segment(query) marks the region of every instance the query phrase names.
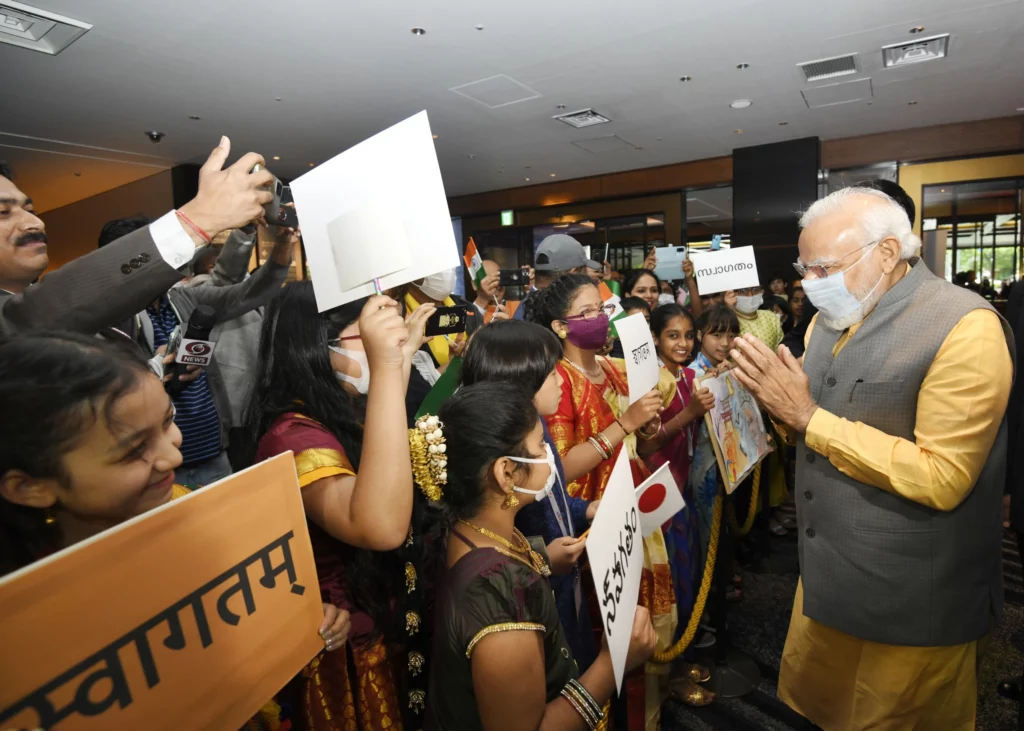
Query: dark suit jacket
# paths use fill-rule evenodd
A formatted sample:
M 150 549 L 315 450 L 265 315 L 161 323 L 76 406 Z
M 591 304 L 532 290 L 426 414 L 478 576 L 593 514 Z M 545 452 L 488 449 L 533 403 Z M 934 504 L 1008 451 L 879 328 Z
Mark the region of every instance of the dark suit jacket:
M 93 333 L 130 318 L 160 296 L 182 278 L 181 272 L 167 264 L 156 247 L 147 227 L 127 235 L 105 247 L 66 264 L 20 294 L 0 293 L 0 336 L 35 329 L 59 329 Z

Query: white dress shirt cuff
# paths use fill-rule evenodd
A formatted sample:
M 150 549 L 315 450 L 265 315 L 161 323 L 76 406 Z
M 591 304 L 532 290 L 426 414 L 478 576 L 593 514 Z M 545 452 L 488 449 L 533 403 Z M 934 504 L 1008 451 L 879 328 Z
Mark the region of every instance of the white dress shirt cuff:
M 196 248 L 195 244 L 182 225 L 174 211 L 171 211 L 150 224 L 149 229 L 155 245 L 164 260 L 173 268 L 179 269 L 192 261 Z

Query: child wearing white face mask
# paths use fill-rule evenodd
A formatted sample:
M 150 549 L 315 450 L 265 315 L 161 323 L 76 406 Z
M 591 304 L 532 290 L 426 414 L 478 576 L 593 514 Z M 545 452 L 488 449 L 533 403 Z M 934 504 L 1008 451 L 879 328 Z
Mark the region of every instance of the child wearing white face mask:
M 750 333 L 760 340 L 774 352 L 781 343 L 784 334 L 782 326 L 779 320 L 771 311 L 759 309 L 764 301 L 763 289 L 759 286 L 750 288 L 725 292 L 725 304 L 736 313 L 740 323 L 740 337 Z
M 518 494 L 532 494 L 532 501 L 520 508 L 515 521 L 516 527 L 526 535 L 541 537 L 545 543 L 553 574 L 551 581 L 559 614 L 568 642 L 581 671 L 585 671 L 597 655 L 587 609 L 583 606 L 578 561 L 585 547 L 585 541 L 577 538 L 585 531 L 596 512 L 598 504 L 569 496 L 561 460 L 543 421 L 546 457 L 530 460 L 530 464 L 546 463 L 552 472 L 543 487 L 534 494 L 521 486 L 514 489 Z M 507 382 L 517 384 L 533 395 L 533 404 L 542 417 L 558 410 L 562 384 L 555 366 L 561 356 L 561 345 L 550 331 L 532 323 L 513 320 L 493 323 L 482 329 L 473 339 L 461 368 L 461 385 L 466 386 L 484 382 Z M 526 463 L 524 458 L 508 457 L 514 461 Z
M 525 536 L 515 525 L 517 514 L 534 502 L 530 495 L 543 491 L 551 480 L 542 420 L 523 387 L 509 383 L 486 382 L 462 388 L 441 407 L 432 441 L 445 440 L 444 482 L 439 499 L 450 519 L 445 570 L 438 582 L 435 609 L 437 626 L 423 729 L 473 731 L 502 728 L 594 729 L 604 717 L 603 709 L 616 688 L 609 649 L 605 646 L 585 671 L 576 664 L 547 577 L 551 572 L 540 541 Z M 655 636 L 647 610 L 637 608 L 625 661 L 627 672 L 642 665 L 654 650 Z M 488 325 L 479 337 L 496 325 Z

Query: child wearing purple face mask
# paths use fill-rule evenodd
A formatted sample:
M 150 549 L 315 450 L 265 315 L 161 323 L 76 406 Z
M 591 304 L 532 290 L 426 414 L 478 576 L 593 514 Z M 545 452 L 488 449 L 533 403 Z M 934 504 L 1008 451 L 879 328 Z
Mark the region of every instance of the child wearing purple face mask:
M 626 449 L 635 486 L 651 475 L 643 459 L 661 426 L 659 413 L 674 399 L 676 379 L 663 370 L 660 385 L 630 405 L 624 360 L 596 355 L 604 346 L 609 332 L 609 318 L 598 289 L 586 275 L 566 275 L 531 297 L 524 318 L 552 330 L 561 340 L 563 352 L 557 368 L 563 380 L 559 410 L 545 418 L 548 429 L 561 457 L 570 495 L 594 502 L 602 497 L 619 450 Z M 639 603 L 650 611 L 658 639 L 658 648 L 668 647 L 674 635 L 677 615 L 665 541 L 661 531 L 656 531 L 644 539 L 645 563 Z M 628 704 L 629 729 L 644 727 L 643 718 L 658 719 L 658 678 L 639 673 L 626 678 L 626 698 L 648 698 L 649 708 L 640 703 Z

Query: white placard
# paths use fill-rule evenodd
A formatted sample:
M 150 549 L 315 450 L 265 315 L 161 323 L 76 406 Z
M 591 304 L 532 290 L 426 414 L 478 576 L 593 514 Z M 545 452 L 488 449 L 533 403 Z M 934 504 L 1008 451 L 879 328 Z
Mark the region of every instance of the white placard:
M 374 294 L 372 279 L 379 277 L 382 288 L 389 289 L 459 265 L 459 256 L 428 119 L 424 111 L 362 142 L 294 180 L 291 186 L 319 312 Z M 408 261 L 406 265 L 394 270 L 395 263 Z
M 703 296 L 733 290 L 759 286 L 759 282 L 753 246 L 740 247 L 708 252 L 690 251 L 690 257 L 693 263 L 699 294 Z
M 636 494 L 640 517 L 641 530 L 644 537 L 650 536 L 686 506 L 681 491 L 675 481 L 667 461 L 636 489 Z
M 659 384 L 659 369 L 657 354 L 648 322 L 641 312 L 630 316 L 616 320 L 615 325 L 622 347 L 626 364 L 627 378 L 629 389 L 629 404 L 634 403 Z
M 182 338 L 175 358 L 176 363 L 206 367 L 210 365 L 212 361 L 212 356 L 215 345 L 214 341 L 183 339 Z
M 591 568 L 600 607 L 601 619 L 611 655 L 617 688 L 621 690 L 633 622 L 638 601 L 643 562 L 643 550 L 639 513 L 629 460 L 626 450 L 622 448 L 613 468 L 589 533 L 586 549 Z
M 372 200 L 361 206 L 354 208 L 343 213 L 328 224 L 328 235 L 336 261 L 346 262 L 337 271 L 339 284 L 344 291 L 371 282 L 375 278 L 394 273 L 411 266 L 412 260 L 405 228 L 401 221 L 396 221 L 396 225 L 381 225 L 381 221 L 387 221 L 390 217 L 390 209 L 381 201 Z M 351 256 L 351 241 L 373 241 L 372 245 L 360 247 L 358 256 Z

